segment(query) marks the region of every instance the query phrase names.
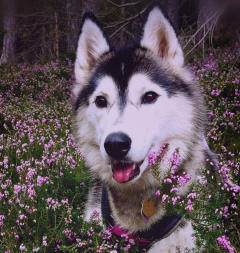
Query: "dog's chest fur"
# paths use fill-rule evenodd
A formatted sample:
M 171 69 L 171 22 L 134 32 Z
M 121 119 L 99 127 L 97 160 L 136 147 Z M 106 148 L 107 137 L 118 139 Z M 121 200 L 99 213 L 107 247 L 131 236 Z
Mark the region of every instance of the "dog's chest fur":
M 150 217 L 148 222 L 144 221 L 144 219 L 141 213 L 143 201 L 153 197 L 156 188 L 153 184 L 151 187 L 145 188 L 143 183 L 143 187 L 137 191 L 133 188 L 123 189 L 109 188 L 108 192 L 109 196 L 110 205 L 113 217 L 115 224 L 119 224 L 123 228 L 127 230 L 132 233 L 150 228 L 153 223 L 160 219 L 165 214 L 165 210 L 163 208 L 160 203 L 156 203 L 156 211 L 152 217 Z

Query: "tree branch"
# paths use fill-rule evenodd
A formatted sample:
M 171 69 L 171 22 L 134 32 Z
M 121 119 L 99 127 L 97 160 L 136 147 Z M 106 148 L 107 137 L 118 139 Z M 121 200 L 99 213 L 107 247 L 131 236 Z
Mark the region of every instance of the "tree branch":
M 145 1 L 146 0 L 135 1 L 137 2 L 123 4 L 121 5 L 117 4 L 110 0 L 106 0 L 107 2 L 119 8 L 130 6 L 132 6 L 136 5 Z
M 128 24 L 132 21 L 140 16 L 145 12 L 146 12 L 147 8 L 144 8 L 142 11 L 137 14 L 126 19 L 112 25 L 106 26 L 105 25 L 104 29 L 116 27 L 116 26 L 123 25 L 116 30 L 119 31 Z M 115 36 L 116 31 L 115 30 L 114 34 Z M 110 37 L 113 36 L 113 35 L 110 35 Z

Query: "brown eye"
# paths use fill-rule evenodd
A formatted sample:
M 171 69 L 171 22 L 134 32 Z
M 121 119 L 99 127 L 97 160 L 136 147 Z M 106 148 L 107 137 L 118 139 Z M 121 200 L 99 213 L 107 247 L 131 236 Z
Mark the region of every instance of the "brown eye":
M 107 101 L 105 97 L 101 96 L 97 96 L 95 102 L 96 106 L 100 108 L 108 107 L 107 106 Z
M 154 92 L 150 91 L 150 92 L 145 93 L 142 98 L 142 104 L 149 104 L 153 103 L 157 100 L 158 96 L 159 95 Z

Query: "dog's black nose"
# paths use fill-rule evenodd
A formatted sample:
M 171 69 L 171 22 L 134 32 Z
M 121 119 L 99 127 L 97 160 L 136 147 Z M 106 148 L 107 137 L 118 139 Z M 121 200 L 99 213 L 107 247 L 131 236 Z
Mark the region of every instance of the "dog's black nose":
M 130 149 L 131 145 L 131 140 L 128 135 L 125 134 L 121 132 L 117 132 L 109 135 L 107 137 L 104 144 L 105 149 L 108 155 L 115 159 L 119 160 L 125 157 Z

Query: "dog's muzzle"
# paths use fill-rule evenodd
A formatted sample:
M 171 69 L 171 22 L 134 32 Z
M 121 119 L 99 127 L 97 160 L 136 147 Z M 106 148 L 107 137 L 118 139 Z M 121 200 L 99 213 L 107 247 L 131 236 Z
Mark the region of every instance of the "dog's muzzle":
M 142 162 L 137 162 L 129 161 L 126 157 L 131 147 L 131 142 L 132 142 L 129 136 L 122 132 L 114 132 L 116 133 L 112 133 L 106 137 L 106 139 L 104 143 L 104 147 L 111 160 L 111 164 L 113 175 L 114 180 L 119 183 L 125 183 L 130 181 L 136 177 L 140 174 L 140 168 L 139 168 Z

